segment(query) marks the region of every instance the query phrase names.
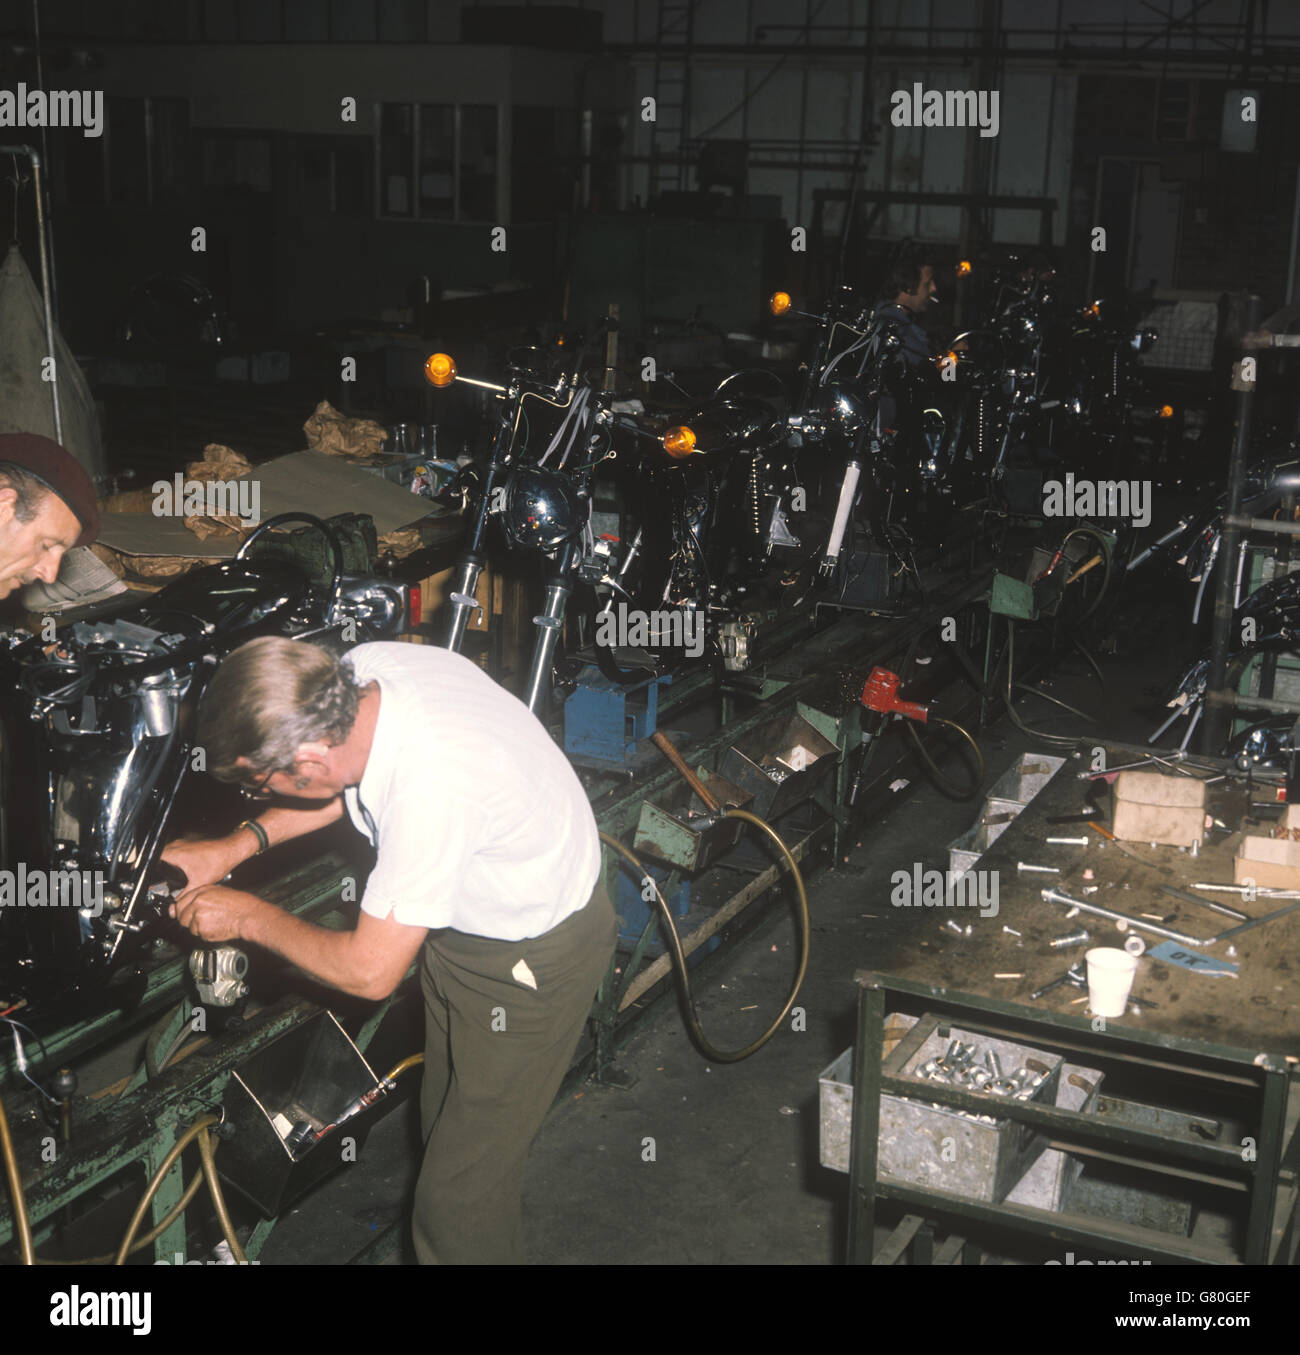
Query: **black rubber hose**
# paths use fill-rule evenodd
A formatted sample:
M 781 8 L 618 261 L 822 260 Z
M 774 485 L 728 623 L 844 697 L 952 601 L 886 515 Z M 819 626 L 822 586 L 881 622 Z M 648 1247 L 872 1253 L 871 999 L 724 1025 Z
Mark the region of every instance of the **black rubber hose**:
M 654 879 L 635 855 L 616 839 L 602 832 L 600 838 L 630 863 L 651 886 L 666 926 L 670 947 L 678 974 L 688 1028 L 697 1047 L 706 1058 L 718 1063 L 734 1063 L 750 1057 L 766 1044 L 781 1026 L 793 1007 L 805 978 L 809 962 L 811 925 L 806 889 L 796 861 L 785 842 L 766 821 L 744 810 L 729 807 L 725 816 L 740 818 L 757 826 L 769 835 L 788 865 L 797 891 L 800 925 L 800 956 L 796 977 L 788 997 L 781 1010 L 763 1034 L 740 1050 L 722 1051 L 713 1046 L 704 1033 L 696 1010 L 686 959 L 671 911 Z

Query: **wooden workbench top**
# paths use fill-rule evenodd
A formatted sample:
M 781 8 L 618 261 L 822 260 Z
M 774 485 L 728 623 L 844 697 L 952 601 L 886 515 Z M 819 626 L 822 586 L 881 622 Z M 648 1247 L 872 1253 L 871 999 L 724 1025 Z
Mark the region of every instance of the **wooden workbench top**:
M 996 872 L 997 915 L 974 906 L 930 907 L 919 945 L 910 958 L 889 965 L 891 973 L 910 981 L 1023 1005 L 1030 1011 L 1089 1018 L 1084 989 L 1062 984 L 1033 1002 L 1029 995 L 1064 972 L 1093 945 L 1122 947 L 1126 936 L 1115 921 L 1082 912 L 1067 920 L 1067 906 L 1041 898 L 1046 887 L 1133 917 L 1153 913 L 1174 931 L 1197 937 L 1211 937 L 1239 924 L 1234 919 L 1159 892 L 1162 884 L 1188 891 L 1195 881 L 1232 883 L 1236 835 L 1212 834 L 1197 856 L 1175 847 L 1125 843 L 1132 857 L 1084 823 L 1047 824 L 1049 818 L 1084 813 L 1090 782 L 1078 778 L 1092 763 L 1076 752 L 974 865 L 974 871 Z M 1152 958 L 1148 952 L 1166 939 L 1135 927 L 1149 949 L 1140 959 L 1132 993 L 1159 1005 L 1106 1020 L 1108 1030 L 1131 1029 L 1170 1040 L 1189 1041 L 1290 1057 L 1300 1056 L 1300 992 L 1295 981 L 1300 961 L 1300 910 L 1277 920 L 1192 953 L 1239 965 L 1239 977 L 1213 977 Z M 1222 893 L 1205 896 L 1257 918 L 1290 902 Z M 1088 749 L 1104 746 L 1108 767 L 1136 761 L 1143 751 L 1089 740 Z M 1055 951 L 1048 941 L 1082 926 L 1090 933 L 1089 945 Z M 1018 861 L 1059 868 L 1060 875 L 1018 872 Z M 1046 845 L 1048 837 L 1088 837 L 1088 845 Z M 1111 826 L 1110 794 L 1099 797 L 1103 826 Z M 960 935 L 945 928 L 950 919 L 972 932 Z M 1208 776 L 1210 759 L 1197 759 L 1199 775 Z M 1267 835 L 1272 825 L 1251 824 L 1250 831 Z M 1021 973 L 1020 979 L 994 979 L 994 973 Z M 1272 796 L 1257 781 L 1254 799 Z

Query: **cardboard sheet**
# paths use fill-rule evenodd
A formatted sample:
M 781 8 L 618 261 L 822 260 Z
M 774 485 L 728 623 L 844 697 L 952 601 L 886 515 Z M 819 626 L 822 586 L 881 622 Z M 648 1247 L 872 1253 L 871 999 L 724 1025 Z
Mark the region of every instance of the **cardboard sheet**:
M 260 481 L 260 507 L 262 520 L 290 511 L 308 512 L 324 519 L 342 512 L 368 513 L 374 520 L 379 537 L 440 511 L 426 500 L 377 476 L 324 453 L 301 451 L 274 459 L 254 469 L 252 477 Z M 142 513 L 105 513 L 99 542 L 125 554 L 171 556 L 193 559 L 219 559 L 233 556 L 240 542 L 235 536 L 213 536 L 201 541 L 178 518 Z

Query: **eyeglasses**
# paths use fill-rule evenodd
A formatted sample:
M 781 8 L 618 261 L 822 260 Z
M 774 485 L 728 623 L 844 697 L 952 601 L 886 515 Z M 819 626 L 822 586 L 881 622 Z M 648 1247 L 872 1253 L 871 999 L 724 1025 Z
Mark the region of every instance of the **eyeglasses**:
M 276 770 L 271 770 L 258 784 L 251 786 L 247 785 L 241 786 L 241 792 L 245 799 L 256 801 L 266 800 L 272 798 L 275 792 L 269 788 L 269 781 L 277 774 Z

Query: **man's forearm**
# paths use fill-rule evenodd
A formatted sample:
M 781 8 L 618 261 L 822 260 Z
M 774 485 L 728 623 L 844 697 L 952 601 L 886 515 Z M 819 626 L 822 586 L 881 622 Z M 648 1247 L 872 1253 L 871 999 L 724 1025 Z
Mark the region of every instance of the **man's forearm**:
M 278 805 L 255 817 L 267 837 L 270 847 L 317 830 L 338 821 L 344 814 L 343 798 L 339 796 L 317 808 L 302 809 Z M 240 860 L 245 860 L 256 854 L 261 842 L 250 829 L 242 826 L 229 836 L 232 847 L 242 853 Z
M 305 921 L 253 896 L 217 888 L 198 891 L 182 922 L 203 936 L 208 928 L 224 936 L 233 935 L 273 951 L 316 980 L 350 994 L 370 1000 L 381 1000 L 393 992 L 409 969 L 427 935 L 427 928 L 402 924 L 391 917 L 378 919 L 361 911 L 355 929 L 337 932 Z
M 356 954 L 356 932 L 328 929 L 306 921 L 271 904 L 267 904 L 246 917 L 241 929 L 241 938 L 270 950 L 279 955 L 316 980 L 347 993 L 364 998 L 381 997 L 388 993 L 375 990 L 373 978 L 360 963 Z

